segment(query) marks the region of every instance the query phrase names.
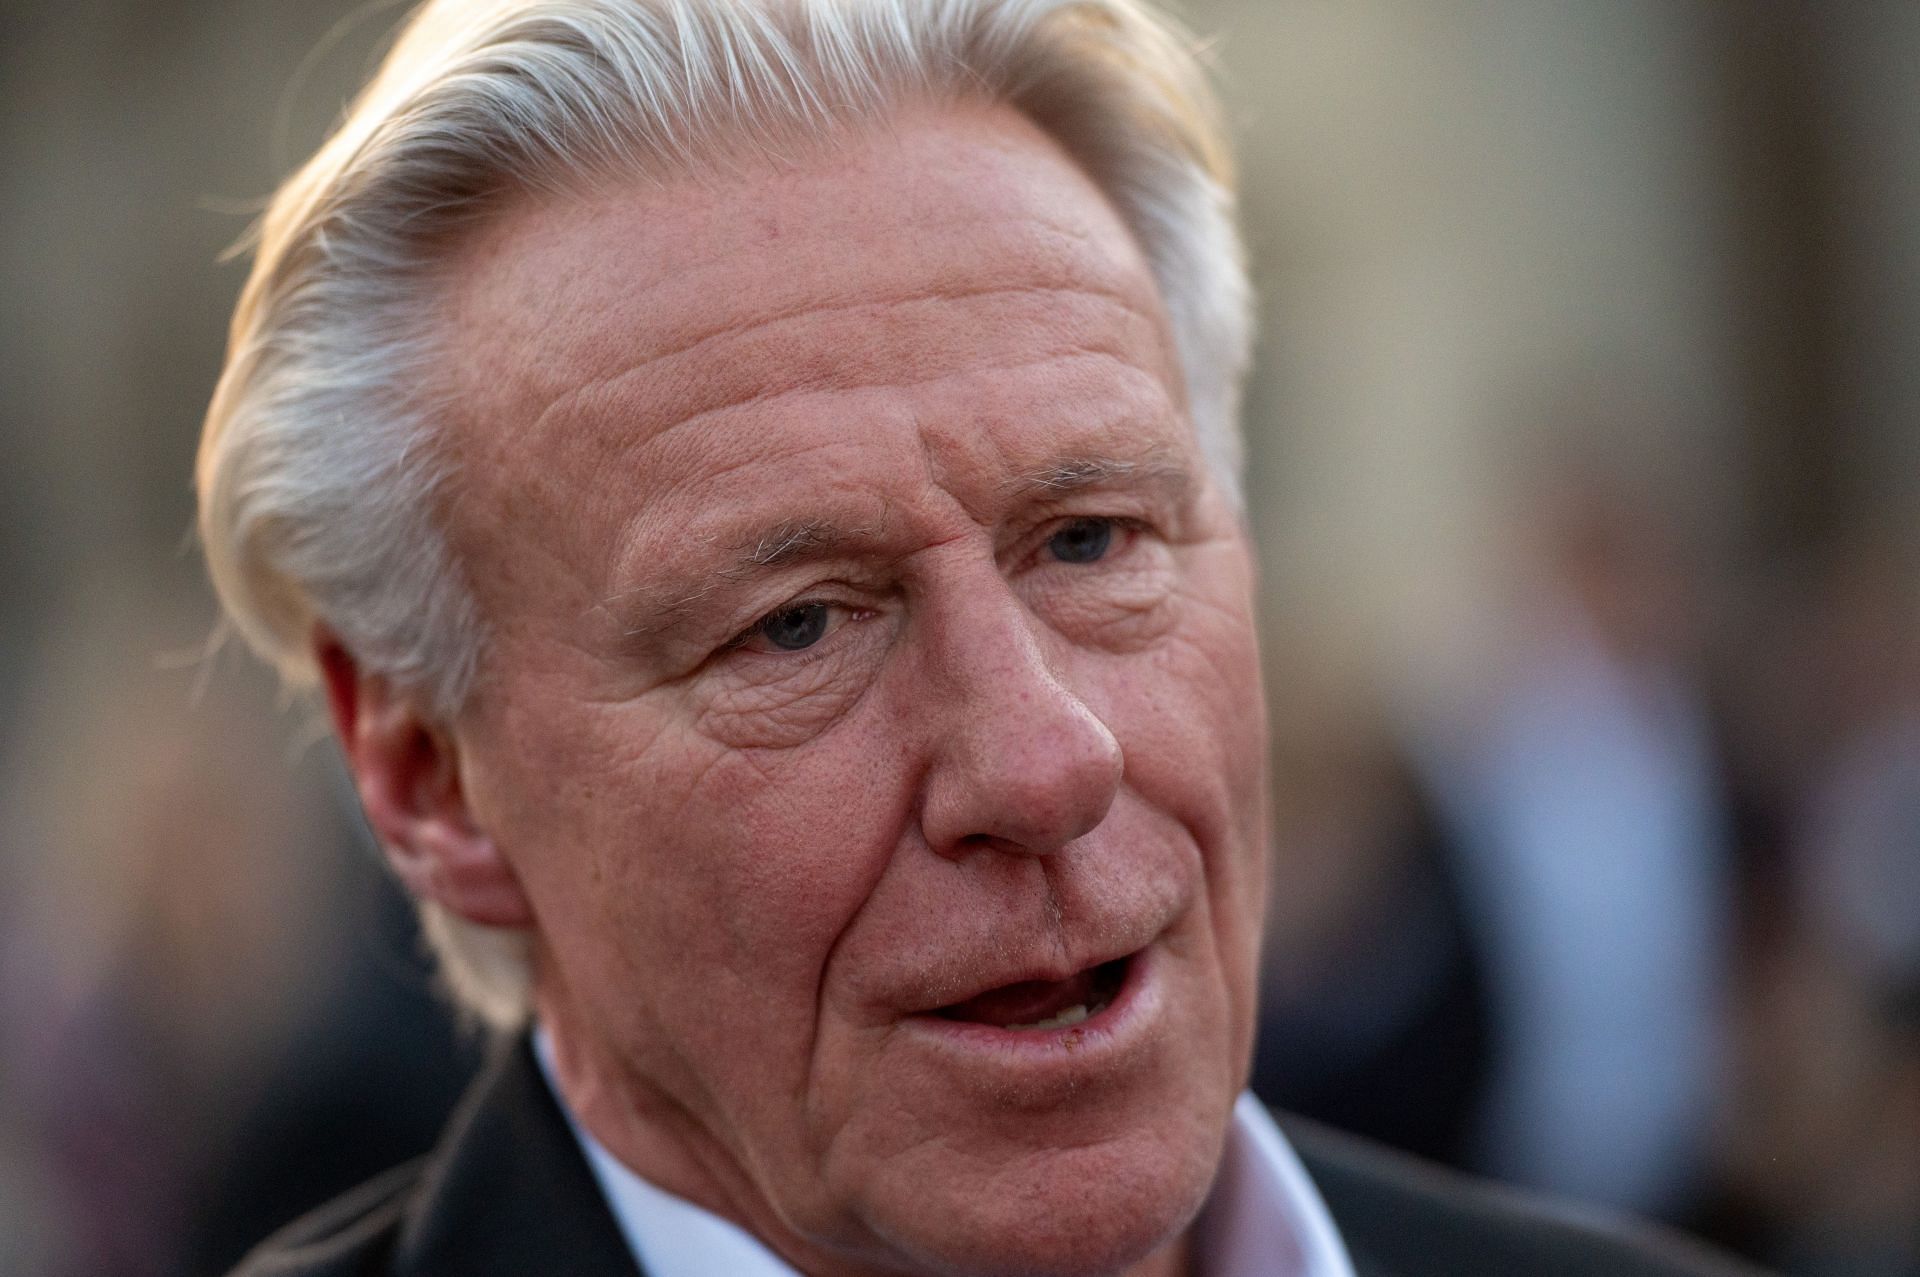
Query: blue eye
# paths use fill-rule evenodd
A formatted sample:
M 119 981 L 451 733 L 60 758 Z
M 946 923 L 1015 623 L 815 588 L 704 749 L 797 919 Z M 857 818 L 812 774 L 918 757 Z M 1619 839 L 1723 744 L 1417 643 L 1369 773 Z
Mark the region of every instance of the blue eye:
M 830 607 L 824 603 L 810 602 L 797 605 L 769 615 L 756 626 L 756 632 L 775 648 L 785 651 L 799 651 L 813 646 L 827 633 Z
M 1048 548 L 1055 558 L 1064 563 L 1082 564 L 1095 562 L 1105 556 L 1111 545 L 1114 528 L 1113 522 L 1106 519 L 1087 518 L 1071 521 L 1048 540 Z

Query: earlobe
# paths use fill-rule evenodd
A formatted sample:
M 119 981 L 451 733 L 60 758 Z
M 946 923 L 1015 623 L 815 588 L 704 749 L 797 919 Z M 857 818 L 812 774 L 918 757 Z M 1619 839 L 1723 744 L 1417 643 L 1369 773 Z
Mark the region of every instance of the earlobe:
M 315 634 L 315 656 L 324 680 L 329 712 L 368 821 L 397 875 L 415 897 L 436 902 L 471 923 L 494 927 L 531 926 L 531 909 L 515 873 L 486 830 L 477 825 L 463 785 L 458 743 L 451 731 L 428 715 L 418 698 L 398 691 L 385 678 L 363 671 L 344 645 L 323 629 Z

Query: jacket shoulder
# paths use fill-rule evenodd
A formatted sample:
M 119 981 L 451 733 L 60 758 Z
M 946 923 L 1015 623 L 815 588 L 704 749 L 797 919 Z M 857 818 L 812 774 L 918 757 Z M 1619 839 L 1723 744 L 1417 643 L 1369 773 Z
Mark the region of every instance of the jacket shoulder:
M 564 1255 L 568 1277 L 640 1277 L 640 1270 L 559 1105 L 548 1088 L 525 1035 L 499 1039 L 432 1153 L 395 1169 L 274 1235 L 243 1262 L 232 1277 L 516 1277 L 553 1270 L 555 1255 Z
M 373 1277 L 391 1272 L 390 1260 L 409 1205 L 418 1190 L 429 1159 L 420 1158 L 398 1166 L 305 1215 L 269 1237 L 245 1257 L 229 1277 Z
M 1447 1169 L 1289 1116 L 1281 1122 L 1354 1253 L 1362 1269 L 1407 1276 L 1466 1272 L 1501 1277 L 1549 1273 L 1567 1277 L 1756 1277 L 1759 1272 L 1693 1241 L 1595 1209 L 1566 1205 Z

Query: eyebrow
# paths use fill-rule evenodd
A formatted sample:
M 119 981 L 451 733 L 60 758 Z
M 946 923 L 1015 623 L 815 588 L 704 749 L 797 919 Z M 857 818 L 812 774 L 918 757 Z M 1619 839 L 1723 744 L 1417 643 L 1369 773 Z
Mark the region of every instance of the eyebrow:
M 788 520 L 741 544 L 733 565 L 719 574 L 724 579 L 750 571 L 771 569 L 819 557 L 830 557 L 856 537 L 870 533 L 874 529 L 844 529 L 824 519 Z
M 1166 455 L 1157 453 L 1138 460 L 1104 457 L 1073 458 L 1056 461 L 1027 472 L 1011 481 L 1009 495 L 1018 496 L 1038 492 L 1064 493 L 1105 486 L 1143 486 L 1161 489 L 1168 496 L 1182 500 L 1193 492 L 1194 479 L 1190 469 Z
M 726 560 L 723 566 L 710 570 L 698 586 L 677 594 L 664 594 L 656 587 L 643 585 L 617 592 L 603 602 L 622 614 L 638 603 L 646 614 L 630 618 L 622 630 L 629 639 L 646 639 L 671 631 L 703 600 L 723 586 L 796 564 L 846 556 L 853 545 L 872 540 L 882 529 L 876 524 L 846 525 L 824 518 L 788 519 L 741 538 L 719 552 Z M 1183 506 L 1197 486 L 1191 469 L 1168 456 L 1156 453 L 1137 459 L 1096 456 L 1064 458 L 1041 465 L 1009 480 L 1000 491 L 1003 498 L 1061 495 L 1101 487 L 1145 487 L 1159 490 L 1166 499 Z
M 647 640 L 673 630 L 702 601 L 723 586 L 752 578 L 756 575 L 804 562 L 844 556 L 852 545 L 872 538 L 879 529 L 873 525 L 846 526 L 824 518 L 787 520 L 740 539 L 718 552 L 725 564 L 707 571 L 698 586 L 675 593 L 672 586 L 640 585 L 615 592 L 602 603 L 624 619 L 622 634 L 629 639 Z

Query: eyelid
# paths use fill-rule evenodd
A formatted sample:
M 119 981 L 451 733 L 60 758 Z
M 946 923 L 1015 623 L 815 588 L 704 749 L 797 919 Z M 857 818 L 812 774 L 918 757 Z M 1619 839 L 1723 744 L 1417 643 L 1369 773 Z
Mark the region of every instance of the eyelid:
M 771 619 L 785 613 L 812 606 L 819 606 L 845 614 L 838 623 L 834 623 L 818 642 L 806 648 L 785 651 L 760 653 L 790 661 L 816 654 L 849 623 L 858 619 L 864 609 L 846 600 L 815 596 L 802 596 L 776 606 L 759 614 L 755 619 L 716 650 L 716 657 L 725 656 L 742 650 L 757 637 L 761 626 Z
M 1020 568 L 1031 566 L 1044 550 L 1052 537 L 1074 523 L 1090 521 L 1107 523 L 1131 537 L 1155 531 L 1155 525 L 1150 519 L 1136 514 L 1125 514 L 1100 510 L 1057 514 L 1042 521 L 1026 539 L 1024 546 L 1014 561 Z M 1122 551 L 1131 545 L 1130 539 L 1126 545 L 1115 547 Z M 1093 566 L 1088 564 L 1071 566 Z
M 731 651 L 742 647 L 753 639 L 768 621 L 785 613 L 811 606 L 832 606 L 829 600 L 802 597 L 779 605 L 769 610 L 760 613 L 745 627 L 722 645 L 721 651 Z

